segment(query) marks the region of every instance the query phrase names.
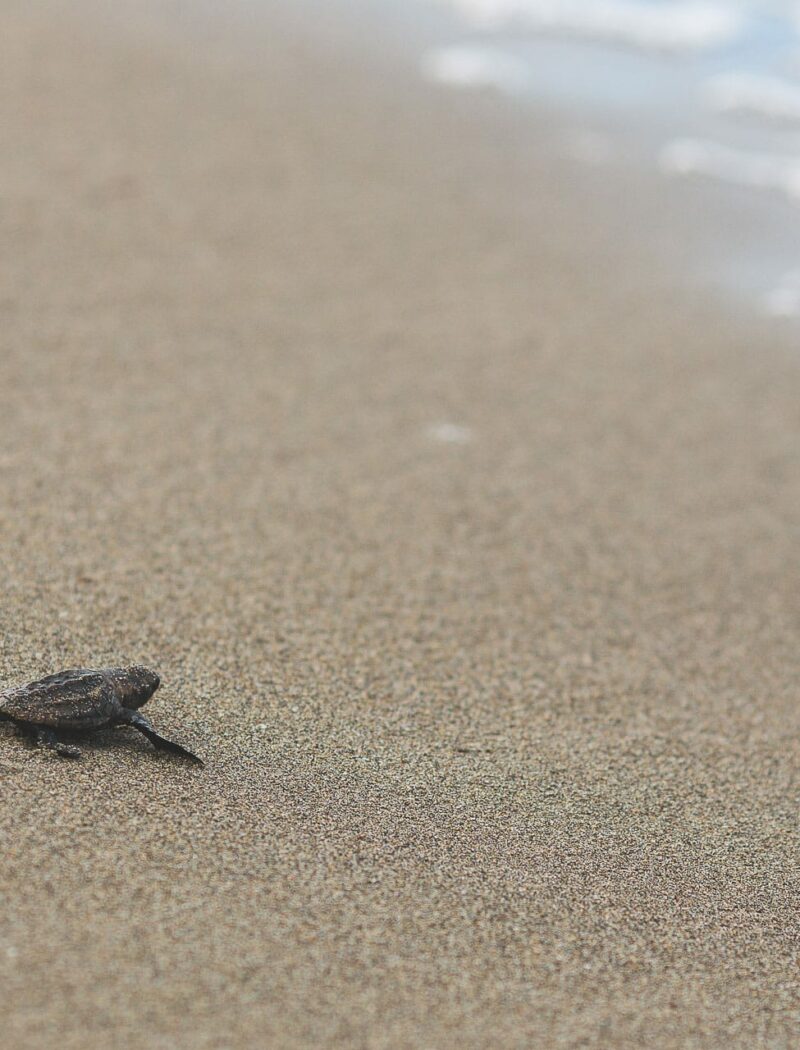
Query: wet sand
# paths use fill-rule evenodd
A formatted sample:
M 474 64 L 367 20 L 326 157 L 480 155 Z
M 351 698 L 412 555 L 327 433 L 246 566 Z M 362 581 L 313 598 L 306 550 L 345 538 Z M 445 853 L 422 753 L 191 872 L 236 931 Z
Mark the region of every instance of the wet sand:
M 326 43 L 324 32 L 268 10 L 246 30 L 182 25 L 177 5 L 142 5 L 136 18 L 15 1 L 0 12 L 2 305 L 0 368 L 1 683 L 11 685 L 71 665 L 143 662 L 157 666 L 166 684 L 146 710 L 157 726 L 207 757 L 204 771 L 158 756 L 130 730 L 101 735 L 71 764 L 0 733 L 0 978 L 4 1048 L 275 1048 L 795 1047 L 800 1024 L 798 860 L 800 608 L 800 367 L 788 328 L 770 331 L 668 280 L 666 220 L 633 194 L 624 220 L 610 220 L 613 186 L 590 190 L 539 144 L 528 118 L 495 100 L 452 97 Z

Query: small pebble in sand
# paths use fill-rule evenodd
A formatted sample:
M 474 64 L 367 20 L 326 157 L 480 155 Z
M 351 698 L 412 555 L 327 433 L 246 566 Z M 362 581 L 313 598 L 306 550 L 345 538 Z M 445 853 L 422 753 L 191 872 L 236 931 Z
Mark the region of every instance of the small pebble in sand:
M 459 444 L 465 444 L 472 440 L 472 431 L 467 427 L 449 422 L 441 422 L 429 426 L 427 433 L 433 439 L 444 443 Z

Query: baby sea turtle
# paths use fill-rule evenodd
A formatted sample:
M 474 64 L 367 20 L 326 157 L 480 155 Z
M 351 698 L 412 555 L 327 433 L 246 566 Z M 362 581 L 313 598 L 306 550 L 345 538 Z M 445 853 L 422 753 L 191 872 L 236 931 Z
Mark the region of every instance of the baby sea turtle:
M 157 749 L 167 751 L 203 765 L 202 760 L 178 744 L 159 735 L 149 721 L 138 711 L 152 696 L 160 685 L 160 677 L 153 671 L 140 665 L 125 668 L 81 669 L 65 670 L 19 688 L 0 694 L 0 720 L 11 721 L 25 734 L 64 757 L 77 758 L 81 753 L 78 748 L 59 740 L 59 732 L 84 733 L 107 728 L 130 726 L 144 734 Z

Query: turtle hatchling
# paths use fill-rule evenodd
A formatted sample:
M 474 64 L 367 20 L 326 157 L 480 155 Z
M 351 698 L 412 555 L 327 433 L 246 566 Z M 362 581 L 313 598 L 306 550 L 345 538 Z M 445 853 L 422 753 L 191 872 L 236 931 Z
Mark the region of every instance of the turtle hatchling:
M 143 666 L 132 666 L 123 668 L 85 669 L 65 670 L 18 688 L 0 694 L 0 720 L 12 721 L 23 734 L 34 739 L 37 744 L 51 749 L 63 757 L 78 758 L 81 753 L 77 747 L 60 739 L 60 734 L 83 734 L 102 729 L 129 726 L 135 728 L 149 739 L 156 749 L 166 751 L 202 765 L 202 760 L 180 745 L 161 736 L 139 711 L 160 686 L 160 679 L 157 673 Z

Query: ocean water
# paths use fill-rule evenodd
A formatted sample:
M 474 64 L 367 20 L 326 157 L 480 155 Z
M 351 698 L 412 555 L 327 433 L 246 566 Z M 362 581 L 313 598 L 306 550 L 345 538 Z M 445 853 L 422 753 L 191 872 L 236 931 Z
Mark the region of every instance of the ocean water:
M 422 0 L 428 7 L 445 13 L 451 39 L 426 50 L 420 57 L 420 74 L 443 91 L 492 91 L 508 96 L 510 105 L 545 104 L 563 125 L 563 151 L 575 164 L 595 166 L 605 179 L 613 179 L 615 169 L 631 164 L 645 169 L 665 195 L 690 180 L 715 188 L 715 221 L 728 227 L 716 254 L 711 250 L 697 262 L 701 277 L 735 292 L 774 323 L 800 325 L 800 0 L 487 0 Z M 744 217 L 742 237 L 730 236 Z

